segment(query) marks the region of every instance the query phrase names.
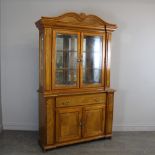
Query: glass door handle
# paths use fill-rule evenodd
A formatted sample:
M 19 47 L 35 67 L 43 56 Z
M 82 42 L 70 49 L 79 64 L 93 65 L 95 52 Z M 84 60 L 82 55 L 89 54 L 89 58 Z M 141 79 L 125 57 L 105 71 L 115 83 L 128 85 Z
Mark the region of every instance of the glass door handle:
M 83 121 L 83 124 L 81 120 L 80 122 L 80 126 L 82 129 L 85 125 Z
M 81 59 L 77 59 L 77 62 L 81 62 Z
M 82 58 L 81 59 L 77 59 L 77 62 L 82 62 L 83 61 Z
M 80 120 L 80 127 L 82 127 L 82 122 Z

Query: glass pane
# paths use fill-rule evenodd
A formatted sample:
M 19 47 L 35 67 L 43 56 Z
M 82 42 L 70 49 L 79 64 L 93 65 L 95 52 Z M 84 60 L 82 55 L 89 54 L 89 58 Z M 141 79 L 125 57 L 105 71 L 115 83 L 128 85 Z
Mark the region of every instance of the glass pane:
M 101 83 L 102 71 L 102 37 L 100 36 L 84 36 L 83 45 L 83 83 L 86 84 L 90 84 Z
M 74 69 L 57 69 L 56 74 L 56 84 L 60 84 L 71 85 L 75 85 L 76 83 L 77 76 L 76 75 L 76 70 Z
M 77 35 L 63 34 L 57 33 L 56 38 L 56 85 L 76 85 L 77 81 L 77 50 L 78 52 L 77 45 L 77 40 L 78 36 Z

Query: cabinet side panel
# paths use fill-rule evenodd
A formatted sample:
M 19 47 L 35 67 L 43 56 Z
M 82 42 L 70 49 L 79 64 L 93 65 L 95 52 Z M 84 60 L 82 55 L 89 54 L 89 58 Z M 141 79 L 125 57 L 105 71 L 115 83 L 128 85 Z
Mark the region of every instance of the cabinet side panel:
M 44 51 L 45 55 L 45 89 L 46 91 L 50 91 L 51 89 L 51 53 L 52 43 L 52 39 L 51 30 L 52 32 L 51 28 L 45 28 L 44 33 L 44 38 L 45 50 L 44 48 L 45 52 Z
M 47 140 L 46 135 L 46 113 L 45 100 L 42 94 L 39 94 L 39 140 L 42 145 L 45 145 L 46 143 L 46 138 Z
M 105 76 L 106 82 L 105 84 L 107 89 L 108 88 L 110 87 L 110 73 L 111 59 L 111 42 L 112 36 L 110 32 L 107 32 L 106 35 L 106 75 L 105 73 L 106 78 Z
M 102 47 L 102 86 L 105 87 L 105 69 L 106 63 L 105 65 L 106 60 L 105 62 L 106 56 L 105 58 L 106 55 L 105 50 L 106 52 L 105 48 L 106 50 L 105 46 L 106 48 L 106 35 L 104 32 L 103 36 Z
M 55 98 L 50 98 L 46 100 L 46 104 L 47 104 L 46 108 L 47 114 L 46 118 L 47 124 L 47 145 L 49 145 L 54 144 L 55 138 L 54 133 L 56 132 L 54 131 L 55 125 Z
M 113 117 L 113 112 L 114 98 L 114 93 L 107 93 L 107 99 L 106 114 L 106 123 L 105 130 L 106 136 L 111 136 L 112 135 L 112 131 Z
M 44 89 L 44 32 L 42 31 L 40 31 L 39 36 L 39 91 L 41 91 L 41 93 Z

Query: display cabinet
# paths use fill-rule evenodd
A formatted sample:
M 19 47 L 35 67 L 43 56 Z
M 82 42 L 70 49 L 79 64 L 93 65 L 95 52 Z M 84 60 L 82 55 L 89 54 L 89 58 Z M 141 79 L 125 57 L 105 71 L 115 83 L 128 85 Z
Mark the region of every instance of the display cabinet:
M 107 23 L 100 18 L 94 15 L 87 15 L 83 13 L 79 14 L 75 13 L 67 13 L 57 17 L 43 17 L 35 23 L 39 30 L 39 91 L 38 89 L 39 97 L 39 140 L 41 145 L 44 150 L 66 145 L 71 144 L 88 141 L 101 138 L 112 137 L 112 131 L 113 109 L 114 99 L 114 90 L 110 88 L 110 63 L 111 51 L 110 47 L 111 41 L 111 34 L 117 27 L 116 25 Z

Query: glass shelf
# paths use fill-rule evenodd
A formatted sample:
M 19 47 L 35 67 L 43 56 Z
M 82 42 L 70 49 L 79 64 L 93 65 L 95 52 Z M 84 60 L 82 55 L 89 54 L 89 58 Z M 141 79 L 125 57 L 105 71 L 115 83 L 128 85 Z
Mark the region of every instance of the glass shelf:
M 58 70 L 69 70 L 67 71 L 72 70 L 78 70 L 75 68 L 56 68 L 56 72 Z
M 57 54 L 67 52 L 76 52 L 77 54 L 77 51 L 75 50 L 57 50 Z

